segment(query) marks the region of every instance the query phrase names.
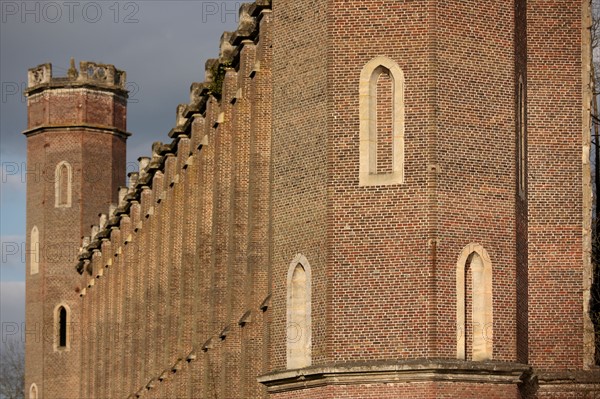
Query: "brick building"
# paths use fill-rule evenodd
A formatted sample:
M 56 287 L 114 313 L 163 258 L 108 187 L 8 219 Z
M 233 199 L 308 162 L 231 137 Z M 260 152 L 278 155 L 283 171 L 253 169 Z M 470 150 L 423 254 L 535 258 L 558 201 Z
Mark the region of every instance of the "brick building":
M 126 100 L 125 73 L 110 65 L 82 62 L 64 78 L 53 77 L 50 63 L 30 69 L 28 90 L 28 168 L 40 171 L 28 184 L 28 215 L 26 391 L 29 398 L 535 398 L 600 397 L 600 372 L 595 364 L 594 329 L 589 316 L 591 277 L 589 132 L 590 86 L 590 6 L 586 0 L 410 1 L 319 0 L 303 2 L 257 0 L 241 7 L 238 30 L 222 35 L 219 58 L 207 60 L 205 82 L 191 84 L 189 104 L 179 105 L 168 143 L 156 142 L 125 185 Z

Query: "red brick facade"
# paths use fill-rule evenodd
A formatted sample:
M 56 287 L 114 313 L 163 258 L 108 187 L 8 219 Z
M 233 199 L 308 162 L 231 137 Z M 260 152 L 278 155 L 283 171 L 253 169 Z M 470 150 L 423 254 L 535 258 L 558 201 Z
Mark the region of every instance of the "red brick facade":
M 319 0 L 311 2 L 259 1 L 241 8 L 238 30 L 222 35 L 220 58 L 207 61 L 205 82 L 192 84 L 190 103 L 177 107 L 177 120 L 168 144 L 156 143 L 116 198 L 118 185 L 124 181 L 125 95 L 118 84 L 53 78 L 47 83 L 34 68 L 29 90 L 29 164 L 81 160 L 83 173 L 73 179 L 71 208 L 55 208 L 54 183 L 28 183 L 28 230 L 37 225 L 42 246 L 86 236 L 82 250 L 55 268 L 42 260 L 38 275 L 28 275 L 27 323 L 54 327 L 53 310 L 64 301 L 70 308 L 69 351 L 27 340 L 27 393 L 34 382 L 43 398 L 83 397 L 200 398 L 568 398 L 600 396 L 600 374 L 593 362 L 584 292 L 589 285 L 589 169 L 586 125 L 589 118 L 588 33 L 589 4 L 579 1 L 407 1 Z M 102 180 L 89 185 L 92 165 L 103 171 Z

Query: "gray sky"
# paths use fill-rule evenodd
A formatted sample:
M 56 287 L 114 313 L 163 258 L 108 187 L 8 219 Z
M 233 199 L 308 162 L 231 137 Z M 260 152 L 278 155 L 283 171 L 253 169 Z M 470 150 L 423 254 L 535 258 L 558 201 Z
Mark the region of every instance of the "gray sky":
M 219 39 L 223 31 L 237 28 L 237 12 L 242 2 L 230 1 L 45 1 L 0 0 L 0 160 L 2 167 L 0 194 L 0 234 L 1 238 L 0 289 L 0 321 L 21 323 L 24 319 L 24 287 L 25 271 L 23 250 L 25 239 L 25 181 L 22 175 L 26 158 L 26 139 L 21 133 L 26 127 L 26 104 L 22 92 L 26 85 L 27 69 L 46 62 L 53 63 L 53 76 L 66 76 L 70 57 L 75 57 L 76 64 L 83 60 L 114 64 L 118 68 L 126 71 L 130 96 L 128 111 L 128 130 L 134 134 L 128 141 L 128 162 L 135 162 L 139 156 L 149 155 L 152 141 L 169 141 L 167 134 L 174 125 L 177 104 L 189 102 L 189 87 L 192 82 L 203 81 L 205 60 L 218 56 Z

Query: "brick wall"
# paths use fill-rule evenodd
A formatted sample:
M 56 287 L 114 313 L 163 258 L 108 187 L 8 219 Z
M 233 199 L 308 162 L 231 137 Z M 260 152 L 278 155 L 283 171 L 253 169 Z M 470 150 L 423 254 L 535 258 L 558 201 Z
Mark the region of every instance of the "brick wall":
M 223 34 L 219 58 L 207 61 L 205 82 L 192 84 L 190 104 L 179 105 L 168 143 L 157 143 L 117 199 L 117 187 L 124 179 L 125 131 L 125 103 L 111 92 L 104 97 L 74 91 L 54 100 L 46 89 L 30 96 L 30 128 L 58 119 L 113 126 L 113 134 L 99 134 L 89 129 L 29 134 L 29 163 L 68 157 L 81 164 L 70 211 L 53 207 L 53 184 L 28 182 L 28 231 L 36 223 L 43 243 L 68 239 L 77 244 L 111 202 L 119 205 L 93 234 L 76 262 L 64 262 L 64 271 L 41 262 L 39 275 L 28 276 L 27 321 L 51 322 L 52 299 L 67 299 L 78 325 L 70 353 L 53 354 L 47 344 L 27 342 L 27 383 L 35 381 L 44 397 L 251 398 L 534 397 L 569 397 L 593 390 L 595 374 L 584 372 L 582 294 L 583 268 L 581 135 L 581 4 L 573 1 L 549 5 L 539 1 L 315 1 L 310 4 L 277 0 L 242 6 L 238 30 Z M 393 104 L 392 76 L 383 73 L 376 84 L 377 172 L 388 172 L 403 158 L 403 182 L 395 184 L 360 184 L 361 99 L 359 89 L 363 67 L 378 56 L 396 63 L 403 76 L 403 157 L 392 152 Z M 492 358 L 485 362 L 457 360 L 458 293 L 465 288 L 467 359 L 472 359 L 472 314 L 478 307 L 466 248 L 479 248 L 480 263 L 491 269 L 492 325 L 483 330 L 493 332 Z M 305 259 L 311 270 L 311 367 L 287 371 L 287 275 L 293 259 Z M 519 144 L 518 115 L 519 74 L 527 92 L 527 177 L 525 193 L 520 193 L 517 181 Z M 465 270 L 465 287 L 457 287 L 457 269 Z M 86 98 L 86 107 L 71 109 Z
M 529 224 L 528 236 L 529 294 L 529 361 L 534 366 L 551 370 L 583 367 L 583 322 L 581 289 L 583 280 L 582 259 L 582 171 L 580 160 L 582 150 L 581 125 L 582 98 L 581 93 L 581 2 L 573 1 L 550 4 L 538 1 L 527 2 L 528 26 L 528 47 L 527 51 L 529 176 L 528 210 Z
M 329 129 L 327 91 L 327 7 L 324 1 L 313 2 L 309 5 L 296 2 L 274 1 L 273 6 L 273 94 L 272 161 L 273 165 L 272 204 L 273 253 L 271 274 L 272 294 L 272 309 L 270 331 L 270 369 L 286 368 L 286 281 L 291 261 L 299 254 L 304 255 L 312 267 L 312 362 L 319 362 L 328 357 L 327 335 L 329 294 L 327 265 L 328 260 L 327 219 L 328 200 L 327 196 L 328 150 L 330 144 L 327 135 Z M 276 104 L 287 104 L 283 108 Z
M 329 12 L 332 17 L 328 32 L 332 47 L 337 48 L 327 66 L 329 112 L 328 193 L 329 204 L 328 227 L 331 255 L 329 263 L 331 308 L 330 341 L 332 361 L 399 359 L 426 357 L 432 354 L 430 309 L 432 297 L 430 251 L 428 244 L 430 226 L 436 226 L 430 221 L 428 167 L 428 137 L 433 121 L 433 86 L 430 82 L 431 56 L 429 27 L 435 5 L 431 2 L 383 2 L 337 1 L 332 3 Z M 358 86 L 361 70 L 370 60 L 379 56 L 387 57 L 396 62 L 404 74 L 404 184 L 364 186 L 358 184 L 359 105 Z M 385 94 L 377 91 L 377 102 Z

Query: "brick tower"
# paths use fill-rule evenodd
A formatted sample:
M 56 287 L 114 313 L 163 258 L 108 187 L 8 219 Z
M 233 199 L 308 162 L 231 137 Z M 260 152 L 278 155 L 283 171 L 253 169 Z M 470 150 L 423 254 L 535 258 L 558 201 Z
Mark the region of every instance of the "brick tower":
M 588 5 L 577 0 L 548 4 L 543 1 L 315 1 L 307 3 L 277 0 L 273 2 L 273 283 L 271 340 L 272 370 L 286 370 L 259 377 L 275 398 L 518 397 L 530 385 L 540 397 L 559 397 L 584 381 L 594 381 L 583 371 L 592 367 L 593 351 L 587 302 L 590 277 L 589 248 L 589 123 L 589 63 Z
M 125 73 L 110 65 L 82 61 L 78 72 L 72 59 L 67 77 L 52 77 L 52 64 L 43 64 L 29 70 L 26 94 L 28 107 L 27 148 L 27 212 L 26 303 L 26 396 L 32 398 L 79 398 L 79 371 L 81 336 L 78 327 L 78 284 L 80 277 L 73 266 L 80 246 L 82 236 L 88 234 L 91 225 L 97 223 L 99 211 L 116 202 L 118 187 L 125 183 L 126 140 L 129 135 L 126 131 L 126 115 L 127 93 L 125 89 Z

